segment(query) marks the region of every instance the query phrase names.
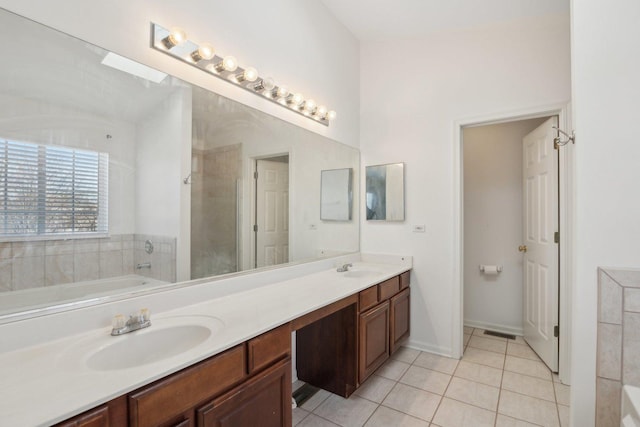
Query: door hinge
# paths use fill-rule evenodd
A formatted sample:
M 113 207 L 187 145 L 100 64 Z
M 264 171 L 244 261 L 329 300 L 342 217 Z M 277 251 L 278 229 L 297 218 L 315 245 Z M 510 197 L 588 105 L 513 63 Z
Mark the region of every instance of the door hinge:
M 556 325 L 554 327 L 554 337 L 559 337 L 559 327 L 560 326 Z
M 560 241 L 560 236 L 559 232 L 554 232 L 554 241 L 555 243 L 559 243 Z
M 258 226 L 257 224 L 253 226 L 253 231 L 256 232 L 258 231 Z
M 257 180 L 258 178 L 258 173 L 259 172 L 255 171 L 253 176 L 255 177 L 253 178 Z

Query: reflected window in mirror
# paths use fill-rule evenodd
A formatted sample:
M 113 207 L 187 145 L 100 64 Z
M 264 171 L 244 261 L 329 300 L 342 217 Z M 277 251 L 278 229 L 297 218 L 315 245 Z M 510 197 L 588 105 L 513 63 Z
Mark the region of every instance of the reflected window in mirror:
M 366 193 L 365 197 L 366 211 L 366 219 L 373 221 L 404 221 L 405 217 L 404 206 L 404 163 L 369 166 L 366 167 Z
M 69 238 L 76 236 L 105 235 L 108 231 L 107 213 L 108 185 L 108 154 L 64 147 L 5 140 L 0 140 L 0 239 L 5 242 L 18 239 Z

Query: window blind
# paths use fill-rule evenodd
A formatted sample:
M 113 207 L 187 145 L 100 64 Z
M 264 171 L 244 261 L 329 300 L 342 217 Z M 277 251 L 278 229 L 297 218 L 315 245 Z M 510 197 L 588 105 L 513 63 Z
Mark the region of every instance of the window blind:
M 33 236 L 108 232 L 108 154 L 63 147 L 5 140 L 0 140 L 0 236 Z

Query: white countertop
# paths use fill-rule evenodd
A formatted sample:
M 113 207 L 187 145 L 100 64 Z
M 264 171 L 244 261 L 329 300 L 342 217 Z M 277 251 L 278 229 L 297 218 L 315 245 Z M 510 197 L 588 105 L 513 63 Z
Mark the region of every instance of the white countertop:
M 221 296 L 217 298 L 152 315 L 152 326 L 177 316 L 213 316 L 225 323 L 223 327 L 203 343 L 181 354 L 138 367 L 120 370 L 98 371 L 87 368 L 84 363 L 85 353 L 79 349 L 95 345 L 97 349 L 122 337 L 110 337 L 110 326 L 0 354 L 0 424 L 15 426 L 45 426 L 61 421 L 92 408 L 234 346 L 271 329 L 410 269 L 411 257 L 403 257 L 404 262 L 381 263 L 361 262 L 354 263 L 355 268 L 374 270 L 375 274 L 362 277 L 346 277 L 332 268 L 272 284 Z M 167 292 L 166 297 L 171 299 L 171 293 Z

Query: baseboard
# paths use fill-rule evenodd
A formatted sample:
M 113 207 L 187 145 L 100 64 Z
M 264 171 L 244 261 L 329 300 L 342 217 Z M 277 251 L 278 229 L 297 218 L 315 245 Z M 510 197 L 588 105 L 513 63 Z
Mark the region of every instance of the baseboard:
M 514 327 L 486 322 L 464 319 L 464 326 L 483 329 L 498 332 L 519 336 L 523 336 L 523 329 Z
M 436 346 L 431 344 L 409 339 L 403 346 L 416 350 L 422 351 L 439 355 L 446 357 L 452 357 L 452 350 L 450 347 Z

